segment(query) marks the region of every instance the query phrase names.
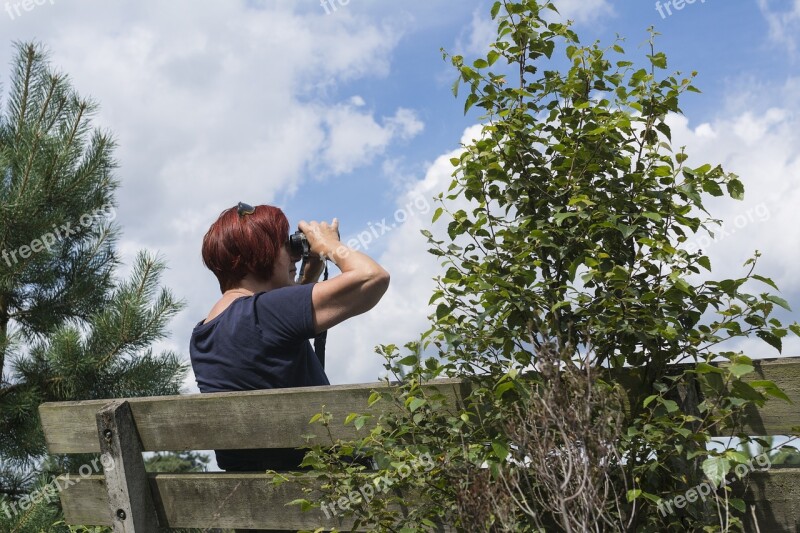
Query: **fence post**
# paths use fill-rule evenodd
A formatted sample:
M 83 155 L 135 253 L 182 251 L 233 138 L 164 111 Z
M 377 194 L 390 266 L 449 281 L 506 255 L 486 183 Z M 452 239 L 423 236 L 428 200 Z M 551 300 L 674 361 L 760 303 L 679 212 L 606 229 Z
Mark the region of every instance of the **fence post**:
M 150 533 L 158 531 L 159 524 L 142 456 L 142 447 L 129 402 L 117 400 L 107 404 L 96 414 L 97 426 L 101 452 L 110 456 L 113 460 L 114 468 L 105 470 L 105 480 L 114 533 Z

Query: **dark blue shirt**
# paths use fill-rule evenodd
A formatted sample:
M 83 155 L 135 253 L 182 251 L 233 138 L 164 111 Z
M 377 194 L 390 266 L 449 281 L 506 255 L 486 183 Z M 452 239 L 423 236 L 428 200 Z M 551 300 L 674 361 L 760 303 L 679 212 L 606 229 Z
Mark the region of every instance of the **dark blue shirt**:
M 192 333 L 190 344 L 190 357 L 199 389 L 202 393 L 325 385 L 329 385 L 329 381 L 309 341 L 314 336 L 313 311 L 311 297 L 313 283 L 276 289 L 235 300 L 220 314 L 208 322 L 198 322 Z M 295 466 L 302 458 L 302 453 L 291 450 L 260 450 L 238 451 L 217 450 L 217 462 L 224 470 L 285 470 Z

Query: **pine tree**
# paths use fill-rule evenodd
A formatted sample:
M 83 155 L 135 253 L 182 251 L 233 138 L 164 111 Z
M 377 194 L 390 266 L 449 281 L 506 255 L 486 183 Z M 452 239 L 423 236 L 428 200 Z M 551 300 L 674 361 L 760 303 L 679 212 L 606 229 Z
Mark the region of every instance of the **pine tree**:
M 165 337 L 167 322 L 184 306 L 166 289 L 158 287 L 165 263 L 156 256 L 140 252 L 128 280 L 116 280 L 114 273 L 119 261 L 114 247 L 120 230 L 114 222 L 115 163 L 113 138 L 91 124 L 97 105 L 75 92 L 68 77 L 53 70 L 41 45 L 19 43 L 13 67 L 5 113 L 0 113 L 0 502 L 20 496 L 79 459 L 47 458 L 37 410 L 41 402 L 177 394 L 188 367 L 175 352 L 154 353 L 150 345 Z M 45 508 L 10 520 L 0 512 L 0 530 L 15 528 L 35 515 L 50 521 L 54 515 Z

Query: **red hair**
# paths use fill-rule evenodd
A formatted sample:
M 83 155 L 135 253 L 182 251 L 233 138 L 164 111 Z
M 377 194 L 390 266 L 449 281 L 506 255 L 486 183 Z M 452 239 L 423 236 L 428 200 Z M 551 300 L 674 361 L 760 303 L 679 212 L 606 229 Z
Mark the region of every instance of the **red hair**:
M 280 208 L 266 205 L 258 205 L 252 214 L 239 215 L 236 207 L 225 210 L 211 226 L 203 239 L 202 252 L 203 263 L 217 276 L 222 293 L 233 288 L 249 273 L 266 281 L 272 277 L 276 260 L 288 238 L 289 230 L 289 222 Z

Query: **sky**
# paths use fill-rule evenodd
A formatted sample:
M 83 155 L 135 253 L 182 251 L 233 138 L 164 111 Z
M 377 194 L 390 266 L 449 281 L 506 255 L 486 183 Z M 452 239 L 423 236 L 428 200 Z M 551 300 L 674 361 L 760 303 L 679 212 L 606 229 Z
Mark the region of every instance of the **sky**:
M 100 103 L 95 125 L 112 132 L 118 143 L 117 220 L 121 227 L 122 276 L 140 249 L 158 253 L 170 267 L 162 282 L 188 305 L 170 325 L 170 336 L 158 347 L 176 351 L 187 359 L 190 333 L 220 296 L 216 278 L 204 268 L 199 254 L 203 235 L 221 211 L 240 202 L 281 206 L 294 228 L 300 220 L 340 220 L 343 241 L 353 240 L 392 274 L 391 287 L 375 309 L 330 330 L 326 366 L 332 384 L 375 382 L 383 373 L 383 360 L 373 351 L 376 344 L 406 344 L 428 328 L 428 303 L 440 265 L 429 253 L 419 230 L 432 228 L 433 196 L 447 188 L 453 170 L 448 160 L 479 133 L 480 113 L 463 114 L 463 101 L 450 92 L 456 73 L 442 57 L 441 48 L 473 59 L 485 54 L 494 34 L 489 2 L 480 0 L 333 0 L 211 1 L 169 0 L 0 0 L 0 66 L 11 65 L 14 41 L 37 41 L 48 47 L 53 66 L 69 74 L 77 90 Z M 731 0 L 659 1 L 560 0 L 555 2 L 586 44 L 597 40 L 609 46 L 619 37 L 628 52 L 641 60 L 649 26 L 659 31 L 658 47 L 668 55 L 670 70 L 698 71 L 696 84 L 703 92 L 685 97 L 682 116 L 670 116 L 675 147 L 686 146 L 691 166 L 717 162 L 739 175 L 746 187 L 745 201 L 711 201 L 711 213 L 725 224 L 714 241 L 696 243 L 709 253 L 716 278 L 742 276 L 744 260 L 760 249 L 759 272 L 774 279 L 793 308 L 800 310 L 800 96 L 800 0 Z M 760 340 L 742 345 L 751 357 L 773 357 L 779 355 Z M 800 356 L 800 341 L 787 340 L 782 354 Z M 191 373 L 185 384 L 186 393 L 198 391 Z M 6 88 L 10 68 L 0 69 L 0 83 Z M 797 320 L 797 313 L 782 313 L 781 318 Z

